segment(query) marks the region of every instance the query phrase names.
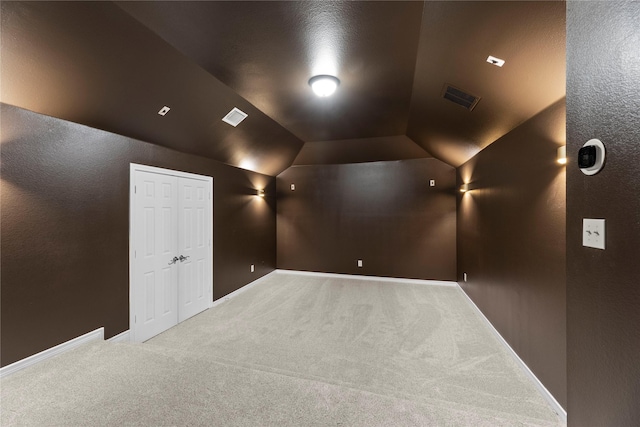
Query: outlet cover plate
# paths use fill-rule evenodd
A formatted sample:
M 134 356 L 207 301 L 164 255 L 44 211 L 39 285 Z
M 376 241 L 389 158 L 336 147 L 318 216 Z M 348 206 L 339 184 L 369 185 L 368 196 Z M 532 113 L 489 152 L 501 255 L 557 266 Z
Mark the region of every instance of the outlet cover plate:
M 595 219 L 583 218 L 583 246 L 588 247 L 605 250 L 605 219 Z
M 361 260 L 357 260 L 357 266 L 359 267 L 363 267 L 363 261 Z

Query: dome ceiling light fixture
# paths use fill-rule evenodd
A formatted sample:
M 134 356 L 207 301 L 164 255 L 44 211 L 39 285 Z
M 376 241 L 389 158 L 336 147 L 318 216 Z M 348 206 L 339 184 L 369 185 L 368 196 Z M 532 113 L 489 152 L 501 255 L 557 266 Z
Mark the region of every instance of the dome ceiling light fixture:
M 329 75 L 318 75 L 313 77 L 309 80 L 309 84 L 314 92 L 318 97 L 327 97 L 332 95 L 336 90 L 340 83 L 340 81 L 337 77 Z

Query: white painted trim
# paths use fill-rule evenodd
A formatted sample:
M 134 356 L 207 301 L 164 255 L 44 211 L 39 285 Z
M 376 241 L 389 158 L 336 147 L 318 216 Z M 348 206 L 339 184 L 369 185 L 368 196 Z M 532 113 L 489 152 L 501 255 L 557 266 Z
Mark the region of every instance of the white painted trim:
M 553 409 L 566 424 L 567 420 L 567 412 L 536 376 L 496 329 L 489 320 L 462 288 L 457 283 L 457 286 L 474 309 L 490 328 L 493 333 L 513 357 L 517 364 L 520 365 L 524 372 L 532 381 L 544 399 L 550 404 Z
M 330 278 L 349 279 L 375 281 L 390 282 L 412 284 L 439 286 L 458 287 L 458 283 L 451 281 L 425 280 L 419 279 L 396 278 L 386 277 L 357 275 L 330 273 L 314 272 L 279 269 L 275 271 L 280 274 L 300 275 L 320 277 Z
M 208 176 L 195 174 L 186 172 L 162 168 L 139 164 L 134 163 L 130 163 L 130 177 L 132 172 L 137 171 L 147 172 L 164 175 L 180 177 L 204 181 L 212 182 L 213 178 Z
M 312 276 L 330 278 L 336 278 L 379 281 L 414 284 L 458 287 L 457 282 L 422 280 L 415 279 L 393 278 L 370 276 L 351 275 L 345 274 L 324 273 L 277 269 L 218 299 L 213 302 L 212 307 L 216 306 L 225 302 L 245 291 L 261 283 L 273 275 L 279 274 L 288 275 L 297 275 Z
M 127 330 L 123 332 L 106 340 L 106 341 L 114 343 L 123 342 L 130 342 L 130 330 Z
M 210 285 L 208 290 L 210 297 L 209 309 L 213 306 L 213 241 L 213 231 L 214 227 L 213 218 L 214 213 L 213 206 L 213 194 L 214 190 L 213 177 L 178 171 L 134 163 L 130 163 L 130 171 L 129 178 L 130 186 L 129 209 L 129 311 L 130 315 L 129 324 L 129 338 L 130 342 L 135 342 L 135 325 L 133 308 L 133 291 L 131 285 L 135 276 L 134 271 L 133 226 L 133 213 L 135 186 L 134 173 L 137 171 L 148 172 L 173 176 L 199 180 L 207 182 L 210 190 L 208 205 L 211 213 L 210 219 L 209 252 L 210 263 L 209 268 Z
M 269 277 L 276 274 L 277 270 L 275 270 L 261 277 L 226 295 L 212 302 L 212 308 L 225 302 L 236 296 L 241 293 L 259 284 L 264 281 Z
M 104 328 L 101 327 L 95 330 L 53 347 L 8 365 L 0 369 L 0 378 L 3 378 L 25 368 L 26 368 L 73 349 L 84 344 L 95 341 L 104 341 Z

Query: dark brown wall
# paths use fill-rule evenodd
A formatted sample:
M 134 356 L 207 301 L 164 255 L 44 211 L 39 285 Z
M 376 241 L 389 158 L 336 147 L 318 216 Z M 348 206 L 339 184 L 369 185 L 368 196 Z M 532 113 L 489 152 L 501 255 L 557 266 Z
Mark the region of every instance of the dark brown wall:
M 455 172 L 453 168 L 436 159 L 411 160 L 340 165 L 306 166 L 292 166 L 277 177 L 278 205 L 277 228 L 277 268 L 352 274 L 442 280 L 454 280 L 456 275 L 455 248 Z M 436 187 L 429 187 L 429 179 L 436 179 Z M 357 259 L 363 259 L 363 268 L 357 268 Z M 296 186 L 295 191 L 289 190 L 292 183 Z
M 567 2 L 567 117 L 569 165 L 567 175 L 567 205 L 568 393 L 569 426 L 640 426 L 640 272 L 640 191 L 640 2 Z M 606 166 L 599 174 L 589 177 L 582 174 L 575 163 L 578 149 L 591 138 L 598 138 L 605 144 L 607 152 Z M 580 246 L 582 218 L 606 218 L 606 250 L 598 250 Z
M 566 408 L 566 299 L 565 218 L 566 206 L 565 167 L 556 163 L 556 149 L 565 142 L 565 100 L 555 104 L 490 145 L 458 169 L 458 184 L 469 183 L 471 190 L 460 196 L 458 214 L 458 280 L 466 292 L 511 346 L 559 402 Z M 468 283 L 463 283 L 463 272 L 468 273 Z
M 2 273 L 1 304 L 2 366 L 6 365 L 102 326 L 108 338 L 128 329 L 129 310 L 128 243 L 129 166 L 131 162 L 207 175 L 214 177 L 214 300 L 273 270 L 275 265 L 275 178 L 239 169 L 208 159 L 183 153 L 2 104 L 1 154 L 2 160 L 1 191 L 2 227 L 1 256 Z M 255 196 L 255 189 L 266 186 L 266 200 Z M 251 263 L 256 264 L 256 273 L 250 273 Z

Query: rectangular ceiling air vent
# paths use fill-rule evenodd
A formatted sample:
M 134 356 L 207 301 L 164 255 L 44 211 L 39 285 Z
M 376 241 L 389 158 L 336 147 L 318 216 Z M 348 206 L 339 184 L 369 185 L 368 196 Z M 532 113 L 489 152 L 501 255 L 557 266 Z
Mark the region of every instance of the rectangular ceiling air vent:
M 448 84 L 445 84 L 442 95 L 445 99 L 449 100 L 465 108 L 470 111 L 474 109 L 480 99 L 481 98 L 467 93 L 460 89 L 455 87 Z
M 248 115 L 239 109 L 234 107 L 222 120 L 227 123 L 235 127 L 247 117 Z

